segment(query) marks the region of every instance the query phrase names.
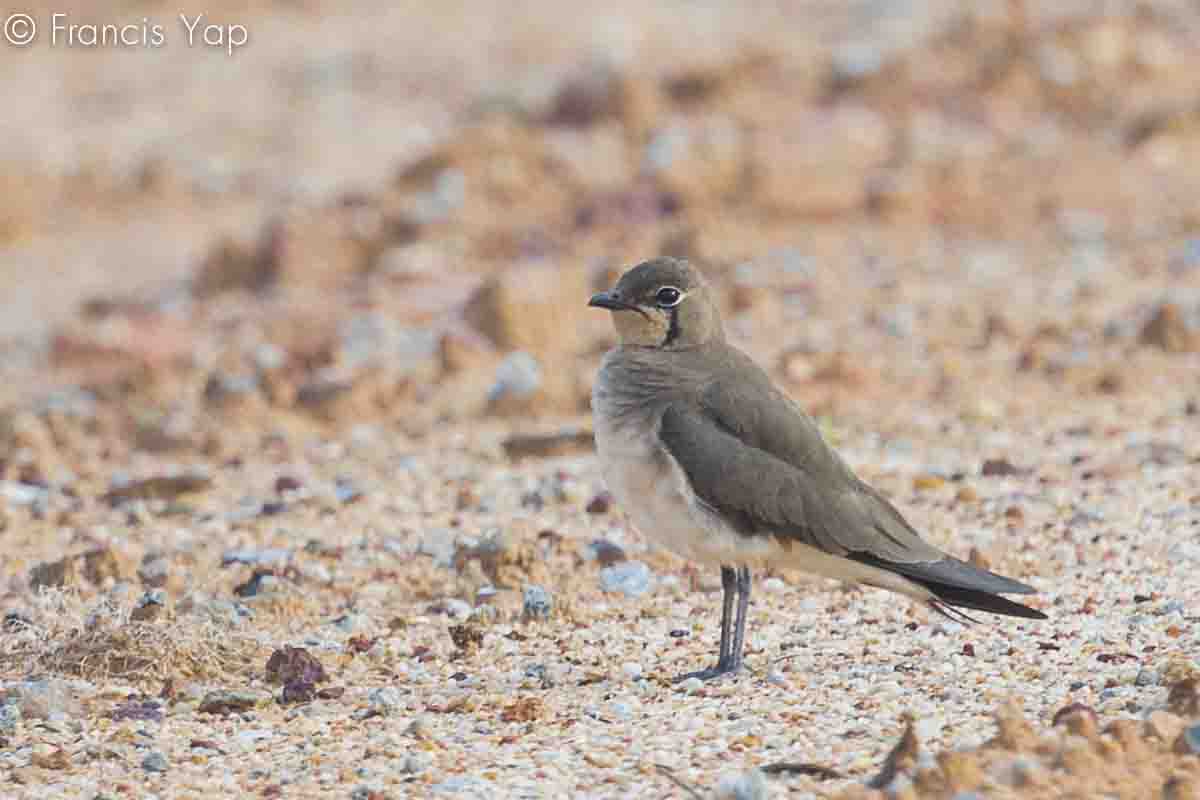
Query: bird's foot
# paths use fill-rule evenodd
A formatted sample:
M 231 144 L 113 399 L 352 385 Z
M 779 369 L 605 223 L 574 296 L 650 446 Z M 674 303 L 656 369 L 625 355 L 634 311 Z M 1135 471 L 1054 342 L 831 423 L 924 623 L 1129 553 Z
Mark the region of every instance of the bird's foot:
M 719 663 L 712 667 L 705 669 L 687 673 L 677 676 L 674 680 L 675 683 L 680 683 L 689 679 L 694 678 L 704 682 L 736 674 L 741 670 L 743 664 L 730 662 L 725 664 Z

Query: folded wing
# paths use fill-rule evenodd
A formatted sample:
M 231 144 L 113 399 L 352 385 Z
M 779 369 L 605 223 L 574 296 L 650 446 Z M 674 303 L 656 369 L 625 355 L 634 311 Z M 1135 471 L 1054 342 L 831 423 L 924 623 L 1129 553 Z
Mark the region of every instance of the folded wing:
M 746 393 L 754 387 L 752 381 L 733 391 L 707 392 L 700 403 L 677 402 L 664 408 L 658 433 L 663 444 L 687 476 L 696 497 L 744 536 L 774 536 L 798 541 L 825 552 L 895 573 L 927 588 L 945 604 L 1009 615 L 1042 618 L 1041 613 L 994 595 L 1002 593 L 1031 593 L 1032 588 L 953 558 L 924 541 L 882 494 L 859 480 L 821 438 L 813 422 L 790 402 L 758 402 Z M 721 407 L 742 400 L 736 415 Z

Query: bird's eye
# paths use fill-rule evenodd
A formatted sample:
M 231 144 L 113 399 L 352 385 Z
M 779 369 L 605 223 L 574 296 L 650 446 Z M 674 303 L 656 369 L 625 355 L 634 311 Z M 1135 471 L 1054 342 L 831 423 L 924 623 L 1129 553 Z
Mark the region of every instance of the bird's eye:
M 671 308 L 678 304 L 682 298 L 682 293 L 679 289 L 670 286 L 666 286 L 659 289 L 655 296 L 656 303 L 659 307 L 666 308 Z

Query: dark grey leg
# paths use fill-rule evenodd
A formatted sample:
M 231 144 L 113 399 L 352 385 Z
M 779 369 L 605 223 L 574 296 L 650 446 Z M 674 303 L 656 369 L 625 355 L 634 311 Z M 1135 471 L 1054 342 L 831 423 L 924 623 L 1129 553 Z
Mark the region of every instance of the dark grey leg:
M 722 566 L 721 570 L 723 597 L 721 628 L 719 648 L 718 664 L 724 664 L 729 660 L 733 615 L 734 595 L 737 590 L 737 573 L 732 567 Z
M 733 670 L 740 669 L 743 663 L 743 651 L 748 612 L 748 607 L 751 590 L 751 575 L 748 567 L 743 566 L 737 571 L 736 580 L 736 588 L 738 597 L 736 621 L 734 626 L 732 647 L 729 651 L 730 665 Z
M 740 571 L 728 566 L 721 566 L 723 595 L 721 627 L 718 661 L 714 667 L 680 675 L 674 680 L 679 681 L 694 677 L 704 681 L 737 671 L 741 666 L 741 650 L 744 637 L 744 619 L 749 592 L 749 571 L 743 567 Z M 734 605 L 735 593 L 738 599 L 737 616 L 736 621 L 734 615 Z M 743 572 L 745 587 L 743 594 Z

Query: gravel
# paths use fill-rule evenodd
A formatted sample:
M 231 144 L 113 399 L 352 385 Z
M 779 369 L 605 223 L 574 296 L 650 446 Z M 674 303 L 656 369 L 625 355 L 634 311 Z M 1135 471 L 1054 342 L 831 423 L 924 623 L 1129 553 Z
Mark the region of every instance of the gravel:
M 605 592 L 619 592 L 628 597 L 637 597 L 649 591 L 652 574 L 649 567 L 643 562 L 631 559 L 600 570 L 600 585 Z
M 1198 294 L 1193 212 L 1196 13 L 1023 4 L 1026 21 L 938 2 L 644 5 L 619 0 L 603 17 L 542 3 L 526 15 L 482 5 L 459 37 L 440 9 L 349 6 L 345 14 L 243 7 L 255 43 L 230 60 L 176 45 L 142 54 L 27 47 L 7 86 L 0 215 L 8 335 L 47 337 L 0 352 L 0 780 L 6 797 L 237 796 L 688 797 L 656 764 L 700 796 L 776 796 L 864 798 L 873 775 L 901 797 L 1191 796 L 1198 782 L 1196 525 Z M 729 308 L 727 331 L 807 410 L 861 476 L 893 500 L 931 543 L 1033 585 L 1048 621 L 950 625 L 895 595 L 756 568 L 743 673 L 708 683 L 671 677 L 711 664 L 719 627 L 718 572 L 657 550 L 602 490 L 586 399 L 612 324 L 585 303 L 621 266 L 662 251 L 692 254 Z M 321 659 L 329 681 L 271 684 L 263 669 L 273 651 L 299 642 Z M 99 79 L 119 120 L 85 102 Z M 466 314 L 485 295 L 491 317 Z M 167 771 L 143 768 L 151 748 Z

